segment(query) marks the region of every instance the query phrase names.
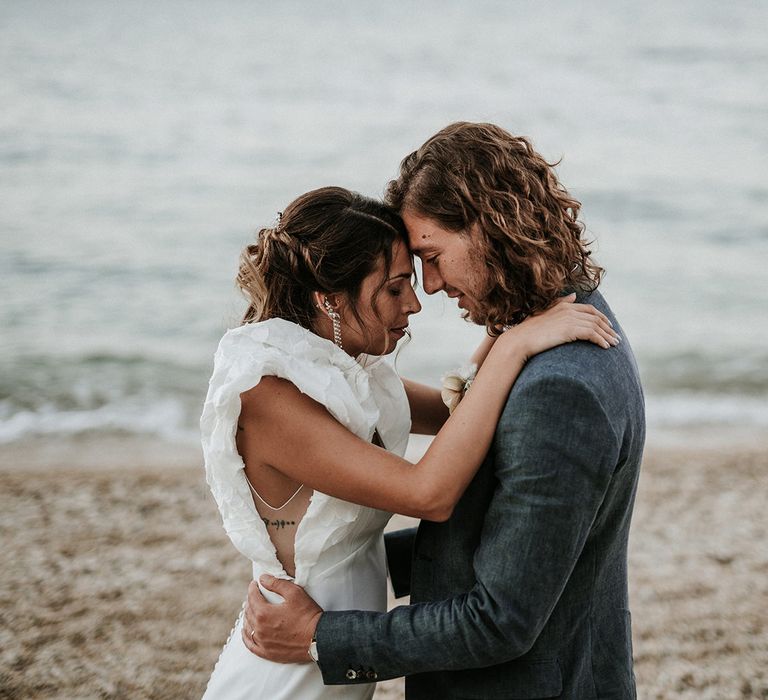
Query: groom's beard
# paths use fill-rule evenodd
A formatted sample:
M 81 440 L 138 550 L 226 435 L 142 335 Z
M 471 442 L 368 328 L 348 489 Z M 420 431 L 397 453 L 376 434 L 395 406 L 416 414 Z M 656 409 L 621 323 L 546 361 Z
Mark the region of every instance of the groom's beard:
M 480 302 L 476 302 L 472 309 L 464 310 L 462 314 L 463 318 L 477 325 L 486 325 L 488 317 L 488 311 Z
M 471 287 L 472 291 L 463 290 L 465 297 L 464 304 L 466 308 L 462 309 L 462 318 L 468 320 L 477 325 L 485 325 L 489 315 L 489 307 L 486 301 L 492 282 L 485 257 L 476 248 L 471 248 L 468 253 L 466 268 L 469 272 L 466 286 Z

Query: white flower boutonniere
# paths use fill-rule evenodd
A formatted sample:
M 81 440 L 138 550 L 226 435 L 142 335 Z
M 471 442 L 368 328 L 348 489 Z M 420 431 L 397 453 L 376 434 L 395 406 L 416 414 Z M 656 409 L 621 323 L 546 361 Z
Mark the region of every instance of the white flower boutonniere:
M 442 376 L 442 383 L 441 398 L 449 410 L 449 414 L 452 414 L 471 385 L 477 372 L 477 365 L 471 364 L 451 371 Z

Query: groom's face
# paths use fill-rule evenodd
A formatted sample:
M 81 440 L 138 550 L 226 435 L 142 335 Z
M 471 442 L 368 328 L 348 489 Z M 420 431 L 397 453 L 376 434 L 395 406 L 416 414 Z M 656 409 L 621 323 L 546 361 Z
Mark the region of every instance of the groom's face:
M 466 311 L 473 322 L 482 324 L 485 320 L 481 299 L 486 295 L 489 281 L 485 262 L 473 244 L 473 233 L 458 233 L 444 228 L 436 221 L 405 210 L 401 215 L 408 231 L 410 249 L 422 260 L 423 288 L 429 295 L 444 290 L 449 297 L 458 299 L 458 306 Z

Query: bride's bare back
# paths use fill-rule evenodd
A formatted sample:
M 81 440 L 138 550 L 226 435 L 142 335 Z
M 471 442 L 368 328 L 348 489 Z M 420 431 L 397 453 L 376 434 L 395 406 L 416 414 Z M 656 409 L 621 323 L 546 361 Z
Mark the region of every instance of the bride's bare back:
M 311 489 L 303 488 L 294 500 L 283 509 L 270 508 L 257 498 L 253 499 L 271 540 L 275 548 L 277 558 L 285 571 L 291 577 L 295 577 L 295 538 L 298 525 L 305 515 L 313 492 Z
M 236 445 L 245 465 L 246 476 L 253 492 L 254 503 L 276 552 L 276 556 L 286 573 L 291 577 L 295 577 L 295 539 L 298 526 L 307 511 L 313 490 L 297 482 L 264 462 L 260 454 L 259 446 L 260 442 L 253 430 L 247 430 L 250 398 L 255 394 L 252 390 L 241 395 L 242 409 L 237 432 Z

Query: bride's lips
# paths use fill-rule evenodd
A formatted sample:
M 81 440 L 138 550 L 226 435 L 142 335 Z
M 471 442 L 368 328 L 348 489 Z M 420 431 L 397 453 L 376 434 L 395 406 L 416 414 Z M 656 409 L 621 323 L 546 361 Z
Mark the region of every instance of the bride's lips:
M 399 339 L 405 336 L 405 331 L 407 328 L 407 324 L 406 326 L 395 328 L 390 329 L 390 332 L 394 335 Z

